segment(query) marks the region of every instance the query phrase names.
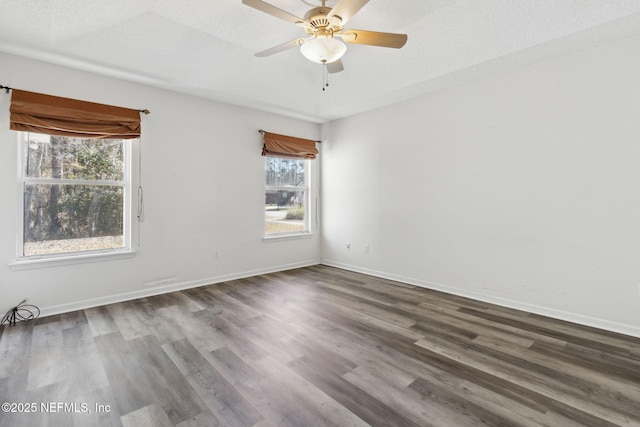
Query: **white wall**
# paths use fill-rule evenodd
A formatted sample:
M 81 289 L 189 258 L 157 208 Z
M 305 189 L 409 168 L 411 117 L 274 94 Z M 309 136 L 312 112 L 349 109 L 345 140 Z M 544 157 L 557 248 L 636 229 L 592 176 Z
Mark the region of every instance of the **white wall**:
M 0 209 L 0 314 L 24 298 L 41 307 L 46 314 L 189 286 L 320 262 L 319 237 L 270 243 L 262 242 L 263 226 L 264 170 L 259 129 L 318 140 L 320 129 L 318 124 L 283 117 L 72 70 L 1 53 L 2 85 L 32 91 L 133 108 L 149 108 L 151 115 L 143 116 L 143 182 L 145 190 L 146 219 L 141 228 L 141 244 L 134 258 L 45 268 L 14 271 L 9 266 L 16 258 L 18 184 L 17 179 L 17 137 L 8 124 L 10 95 L 0 94 L 0 198 L 3 202 Z M 144 285 L 167 279 L 162 287 Z M 220 260 L 213 260 L 216 249 L 220 255 Z
M 144 180 L 147 220 L 141 227 L 142 245 L 134 258 L 47 268 L 15 271 L 8 266 L 15 260 L 18 188 L 16 135 L 8 129 L 9 94 L 0 94 L 0 214 L 0 313 L 26 297 L 49 313 L 318 262 L 344 267 L 640 336 L 640 167 L 640 84 L 636 81 L 640 71 L 640 38 L 633 38 L 559 58 L 328 124 L 321 131 L 319 125 L 1 54 L 2 84 L 22 89 L 130 107 L 149 108 L 153 114 L 143 117 Z M 258 128 L 314 139 L 322 136 L 322 237 L 273 243 L 262 242 L 263 173 Z M 170 282 L 159 288 L 143 285 L 166 278 Z M 212 259 L 217 249 L 222 258 Z
M 468 83 L 451 89 L 334 122 L 324 127 L 322 190 L 323 204 L 323 259 L 325 263 L 430 287 L 497 303 L 640 336 L 640 82 L 640 38 L 636 37 Z

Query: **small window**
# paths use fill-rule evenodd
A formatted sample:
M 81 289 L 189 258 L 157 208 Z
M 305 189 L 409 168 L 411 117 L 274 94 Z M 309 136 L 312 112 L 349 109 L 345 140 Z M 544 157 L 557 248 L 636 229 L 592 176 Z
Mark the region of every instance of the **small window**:
M 308 233 L 310 229 L 309 222 L 309 201 L 310 197 L 309 176 L 310 160 L 302 159 L 292 159 L 273 157 L 265 157 L 265 236 L 271 236 L 296 233 Z
M 41 257 L 100 252 L 122 251 L 130 248 L 130 216 L 129 212 L 130 172 L 130 144 L 123 140 L 77 138 L 21 132 L 21 170 L 22 198 L 21 209 L 22 227 L 19 243 L 19 258 Z

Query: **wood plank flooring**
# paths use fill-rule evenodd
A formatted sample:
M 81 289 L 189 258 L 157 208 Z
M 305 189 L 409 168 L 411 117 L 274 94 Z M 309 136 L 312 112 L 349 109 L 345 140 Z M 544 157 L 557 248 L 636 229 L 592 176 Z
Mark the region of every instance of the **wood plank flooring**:
M 313 266 L 48 317 L 0 330 L 0 402 L 14 403 L 10 409 L 32 412 L 0 412 L 0 426 L 343 426 L 589 426 L 640 425 L 640 339 L 630 337 L 325 266 Z

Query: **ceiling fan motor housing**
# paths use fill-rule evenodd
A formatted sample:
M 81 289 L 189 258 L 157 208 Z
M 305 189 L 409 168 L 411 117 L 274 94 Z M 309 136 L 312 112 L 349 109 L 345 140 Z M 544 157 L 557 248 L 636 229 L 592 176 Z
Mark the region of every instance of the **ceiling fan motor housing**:
M 304 18 L 311 26 L 306 28 L 306 32 L 311 35 L 321 35 L 331 37 L 334 33 L 339 33 L 342 29 L 341 25 L 342 19 L 335 15 L 330 18 L 328 16 L 332 9 L 324 7 L 317 7 L 310 10 L 305 14 Z

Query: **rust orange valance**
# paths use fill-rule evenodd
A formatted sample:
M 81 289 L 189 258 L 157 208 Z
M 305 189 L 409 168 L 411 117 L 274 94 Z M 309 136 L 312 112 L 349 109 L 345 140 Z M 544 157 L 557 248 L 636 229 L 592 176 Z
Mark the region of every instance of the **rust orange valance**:
M 314 159 L 318 153 L 318 151 L 315 145 L 315 141 L 277 134 L 267 132 L 263 132 L 264 143 L 263 147 L 262 156 L 300 159 Z
M 130 139 L 140 137 L 141 131 L 140 111 L 136 110 L 66 98 L 13 89 L 10 110 L 10 126 L 11 130 L 26 131 L 61 136 L 105 139 L 109 138 L 118 139 Z

